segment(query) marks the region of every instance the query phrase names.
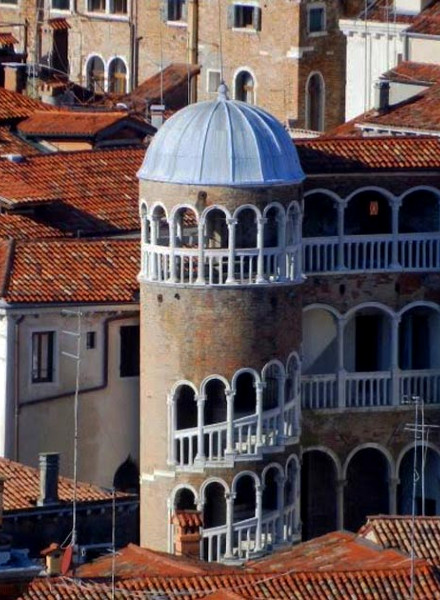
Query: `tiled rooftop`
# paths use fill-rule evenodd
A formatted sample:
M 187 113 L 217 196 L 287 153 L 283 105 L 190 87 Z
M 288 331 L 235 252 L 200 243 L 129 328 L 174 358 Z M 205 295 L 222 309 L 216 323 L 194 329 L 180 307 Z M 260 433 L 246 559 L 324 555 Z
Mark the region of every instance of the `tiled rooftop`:
M 0 458 L 0 477 L 5 479 L 3 499 L 5 514 L 9 511 L 27 510 L 36 506 L 36 503 L 39 496 L 39 470 L 4 458 Z M 77 488 L 77 496 L 78 502 L 110 501 L 112 498 L 112 493 L 104 490 L 94 485 L 83 483 L 78 483 Z M 71 503 L 73 495 L 73 480 L 63 477 L 59 477 L 58 488 L 58 493 L 60 501 L 64 503 Z M 124 497 L 127 495 L 118 492 L 119 497 Z
M 146 124 L 142 122 L 137 118 L 131 117 L 125 112 L 73 111 L 60 110 L 52 112 L 49 116 L 46 111 L 38 111 L 22 122 L 17 127 L 20 132 L 26 135 L 70 136 L 71 137 L 92 137 L 106 129 L 122 122 L 132 124 L 140 127 L 144 127 L 146 131 L 152 128 Z
M 392 69 L 384 73 L 381 77 L 383 79 L 401 83 L 424 84 L 431 85 L 429 84 L 440 83 L 440 65 L 438 64 L 423 63 L 408 61 L 404 61 Z
M 85 240 L 87 239 L 23 241 L 15 242 L 1 242 L 3 263 L 2 296 L 4 301 L 11 303 L 117 303 L 137 302 L 138 290 L 137 275 L 139 271 L 139 243 L 137 239 L 109 239 Z M 5 277 L 6 265 L 9 265 L 9 275 Z
M 149 577 L 116 582 L 115 598 L 130 600 L 155 597 L 164 600 L 175 600 L 177 596 L 182 600 L 197 600 L 210 597 L 210 593 L 220 590 L 224 593 L 232 592 L 245 599 L 290 600 L 392 600 L 403 600 L 408 598 L 410 583 L 410 570 L 405 568 L 356 571 L 312 573 L 308 572 L 294 573 L 235 573 L 219 575 L 211 574 L 177 577 Z M 52 578 L 51 580 L 35 580 L 21 597 L 21 600 L 52 600 L 56 597 L 60 600 L 108 600 L 111 596 L 111 587 L 109 583 L 86 582 Z M 440 596 L 440 584 L 433 568 L 424 564 L 415 567 L 414 600 L 437 600 Z
M 377 0 L 372 3 L 368 3 L 368 9 L 361 12 L 358 18 L 363 20 L 365 18 L 369 21 L 376 21 L 390 24 L 392 26 L 393 23 L 406 24 L 410 24 L 414 21 L 416 17 L 415 15 L 400 14 L 394 10 L 394 4 L 393 0 Z
M 410 28 L 409 27 L 408 32 L 413 33 L 428 35 L 440 36 L 440 3 L 438 0 L 434 0 L 431 5 L 424 10 L 414 21 Z
M 353 171 L 421 169 L 426 170 L 440 168 L 440 139 L 436 137 L 417 137 L 413 136 L 401 137 L 397 137 L 333 138 L 323 138 L 303 140 L 296 140 L 296 145 L 302 166 L 306 174 L 341 172 Z
M 392 516 L 380 515 L 368 517 L 367 523 L 359 530 L 359 535 L 371 540 L 385 548 L 396 548 L 410 554 L 412 546 L 412 516 Z M 416 556 L 425 559 L 431 564 L 440 567 L 440 517 L 427 517 L 417 516 L 414 521 L 414 548 Z
M 0 87 L 0 121 L 8 121 L 26 118 L 38 110 L 43 111 L 52 111 L 57 110 L 53 106 L 40 102 L 22 94 L 7 90 L 7 89 Z
M 12 154 L 19 154 L 23 156 L 31 156 L 41 154 L 41 153 L 36 147 L 20 138 L 15 133 L 10 130 L 10 127 L 0 126 L 0 159 L 3 155 Z

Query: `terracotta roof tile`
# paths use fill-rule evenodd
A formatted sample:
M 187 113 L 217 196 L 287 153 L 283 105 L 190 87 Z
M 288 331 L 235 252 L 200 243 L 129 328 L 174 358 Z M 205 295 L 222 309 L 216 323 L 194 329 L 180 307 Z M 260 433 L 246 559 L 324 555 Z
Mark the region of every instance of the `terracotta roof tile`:
M 394 9 L 394 2 L 387 0 L 376 0 L 376 1 L 369 3 L 366 11 L 363 10 L 359 15 L 358 18 L 363 20 L 365 18 L 369 21 L 375 21 L 393 24 L 393 23 L 406 24 L 411 24 L 416 19 L 416 15 L 401 14 L 396 12 Z
M 368 517 L 367 522 L 359 531 L 359 535 L 371 540 L 385 548 L 396 548 L 410 554 L 412 546 L 412 516 L 390 516 L 380 515 Z M 440 517 L 427 517 L 417 516 L 414 521 L 414 548 L 416 556 L 425 559 L 431 564 L 440 566 Z
M 0 457 L 0 477 L 4 478 L 4 492 L 3 497 L 4 509 L 5 515 L 10 511 L 25 510 L 35 507 L 39 494 L 39 470 L 7 459 Z M 108 501 L 112 499 L 112 493 L 92 484 L 82 483 L 78 483 L 77 490 L 77 498 L 79 502 Z M 73 487 L 73 480 L 63 477 L 59 477 L 58 488 L 58 493 L 60 501 L 64 503 L 68 503 L 72 502 Z M 124 497 L 127 495 L 118 491 L 119 497 Z
M 70 29 L 70 26 L 68 22 L 65 18 L 53 18 L 48 20 L 48 24 L 53 30 L 57 30 L 61 31 Z
M 426 137 L 404 136 L 384 137 L 346 138 L 321 138 L 295 141 L 302 167 L 307 174 L 337 172 L 379 170 L 407 170 L 420 169 L 427 170 L 440 168 L 440 139 L 436 137 Z
M 57 238 L 69 236 L 73 236 L 75 232 L 73 227 L 71 231 L 64 231 L 62 229 L 46 223 L 33 215 L 31 216 L 18 214 L 0 213 L 0 239 L 8 239 L 12 238 L 18 240 L 22 239 Z
M 404 61 L 392 69 L 384 73 L 380 78 L 387 80 L 404 83 L 423 84 L 429 85 L 435 83 L 440 83 L 440 64 L 423 63 L 408 61 Z
M 137 275 L 139 270 L 139 240 L 111 238 L 98 240 L 53 240 L 23 241 L 15 243 L 10 263 L 8 283 L 2 298 L 9 303 L 129 303 L 137 301 L 138 291 Z
M 63 136 L 67 135 L 74 137 L 95 136 L 103 130 L 123 121 L 137 125 L 139 127 L 144 127 L 146 132 L 152 128 L 144 122 L 142 122 L 137 118 L 131 117 L 125 112 L 74 111 L 60 110 L 49 113 L 42 111 L 38 111 L 34 113 L 28 118 L 20 123 L 17 128 L 21 133 L 29 135 L 42 135 Z
M 12 33 L 8 32 L 0 32 L 0 44 L 5 45 L 13 45 L 18 43 L 18 41 Z
M 191 527 L 189 528 L 199 527 L 203 526 L 203 517 L 201 512 L 195 511 L 177 511 L 173 514 L 172 521 L 173 523 L 182 527 Z
M 239 573 L 219 575 L 215 574 L 180 577 L 148 577 L 131 580 L 124 580 L 116 583 L 115 598 L 130 600 L 142 597 L 156 597 L 162 600 L 175 600 L 176 596 L 184 600 L 198 600 L 218 590 L 229 593 L 233 592 L 243 598 L 255 600 L 263 598 L 281 600 L 290 600 L 294 598 L 301 600 L 400 600 L 407 598 L 410 585 L 410 568 L 396 568 L 345 572 L 310 573 L 306 572 L 290 574 Z M 62 600 L 108 600 L 111 596 L 111 587 L 109 583 L 86 582 L 52 578 L 51 580 L 34 580 L 20 600 L 51 600 L 56 597 Z M 418 565 L 415 569 L 414 600 L 439 600 L 440 587 L 435 570 L 427 565 Z
M 42 154 L 36 147 L 20 138 L 11 131 L 10 127 L 0 126 L 0 158 L 4 157 L 4 155 L 17 154 L 24 156 L 29 156 Z
M 7 89 L 0 87 L 0 121 L 7 121 L 26 118 L 27 117 L 37 110 L 44 111 L 51 111 L 58 110 L 52 106 L 33 99 L 22 94 L 7 90 Z
M 436 36 L 440 35 L 440 2 L 436 0 L 418 15 L 411 26 L 407 31 L 410 33 L 415 33 L 427 35 L 432 35 Z

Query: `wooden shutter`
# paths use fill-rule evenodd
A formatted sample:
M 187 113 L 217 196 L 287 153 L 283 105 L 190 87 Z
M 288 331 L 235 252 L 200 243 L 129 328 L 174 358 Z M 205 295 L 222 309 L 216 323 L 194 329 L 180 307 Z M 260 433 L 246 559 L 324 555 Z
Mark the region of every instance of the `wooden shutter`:
M 253 13 L 253 26 L 256 31 L 260 31 L 262 26 L 262 9 L 259 7 L 255 7 Z

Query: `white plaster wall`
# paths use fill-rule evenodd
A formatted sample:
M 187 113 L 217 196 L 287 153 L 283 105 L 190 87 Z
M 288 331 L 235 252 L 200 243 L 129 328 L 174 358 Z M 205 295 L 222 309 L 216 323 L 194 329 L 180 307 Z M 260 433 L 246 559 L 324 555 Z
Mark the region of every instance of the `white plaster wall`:
M 408 59 L 414 62 L 419 62 L 435 64 L 440 64 L 440 40 L 431 38 L 410 38 L 408 40 Z
M 346 120 L 349 120 L 372 108 L 374 101 L 374 82 L 384 73 L 398 64 L 398 55 L 403 53 L 403 39 L 399 36 L 403 26 L 391 24 L 390 25 L 367 22 L 367 28 L 365 33 L 365 25 L 360 21 L 341 20 L 340 26 L 347 38 L 347 64 L 346 87 Z
M 79 414 L 78 475 L 80 479 L 108 487 L 112 485 L 115 471 L 129 454 L 137 461 L 139 457 L 139 377 L 120 377 L 120 326 L 139 324 L 139 317 L 121 319 L 119 314 L 118 319 L 110 322 L 108 328 L 108 378 L 106 388 L 94 391 L 81 393 L 79 397 Z M 30 383 L 30 336 L 38 321 L 39 328 L 56 327 L 60 333 L 70 321 L 70 329 L 75 329 L 74 319 L 53 313 L 29 317 L 23 322 L 20 334 L 21 350 L 20 373 L 20 397 L 21 401 L 19 431 L 20 461 L 36 466 L 39 452 L 57 451 L 61 453 L 61 474 L 73 476 L 73 450 L 75 361 L 60 356 L 60 346 L 57 353 L 59 358 L 58 379 L 55 383 L 34 384 Z M 103 361 L 105 356 L 104 339 L 104 319 L 110 315 L 106 312 L 96 312 L 83 318 L 84 332 L 90 327 L 97 331 L 97 346 L 95 350 L 85 350 L 86 335 L 83 336 L 83 357 L 80 374 L 80 389 L 103 384 Z M 70 392 L 67 396 L 48 398 L 55 394 L 59 395 Z
M 14 429 L 14 383 L 13 379 L 14 345 L 14 319 L 5 314 L 0 317 L 0 456 L 11 458 L 13 453 Z
M 336 324 L 333 317 L 329 312 L 319 309 L 304 312 L 303 323 L 303 366 L 302 370 L 304 374 L 323 373 L 334 373 L 336 369 L 337 353 L 337 333 Z

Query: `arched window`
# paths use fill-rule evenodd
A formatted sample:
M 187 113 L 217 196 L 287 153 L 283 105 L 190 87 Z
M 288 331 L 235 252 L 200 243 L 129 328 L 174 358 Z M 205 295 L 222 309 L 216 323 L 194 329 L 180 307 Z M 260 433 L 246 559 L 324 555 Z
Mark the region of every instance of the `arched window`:
M 416 448 L 416 472 L 418 476 L 415 487 L 415 511 L 416 515 L 434 516 L 439 514 L 440 506 L 440 493 L 438 483 L 440 472 L 440 458 L 439 453 L 432 448 L 424 446 L 423 444 L 418 444 Z M 414 448 L 412 448 L 405 453 L 400 464 L 399 473 L 398 502 L 398 514 L 412 514 L 414 483 Z
M 97 56 L 92 56 L 89 60 L 87 64 L 87 88 L 95 93 L 104 93 L 104 64 L 102 59 Z
M 235 99 L 241 101 L 251 104 L 255 104 L 255 83 L 254 78 L 250 72 L 246 71 L 240 71 L 237 75 L 235 81 Z
M 109 67 L 108 80 L 108 89 L 109 93 L 122 94 L 126 93 L 127 89 L 127 68 L 123 60 L 119 58 L 114 58 L 111 62 Z
M 304 453 L 301 471 L 301 513 L 303 540 L 307 540 L 324 534 L 337 529 L 337 472 L 335 463 L 329 455 L 319 450 L 312 450 Z
M 324 81 L 322 75 L 319 73 L 315 73 L 308 78 L 306 93 L 306 128 L 315 131 L 323 131 L 324 127 Z
M 130 454 L 125 461 L 119 466 L 115 473 L 113 481 L 113 485 L 116 490 L 131 493 L 139 493 L 139 470 L 136 463 Z

